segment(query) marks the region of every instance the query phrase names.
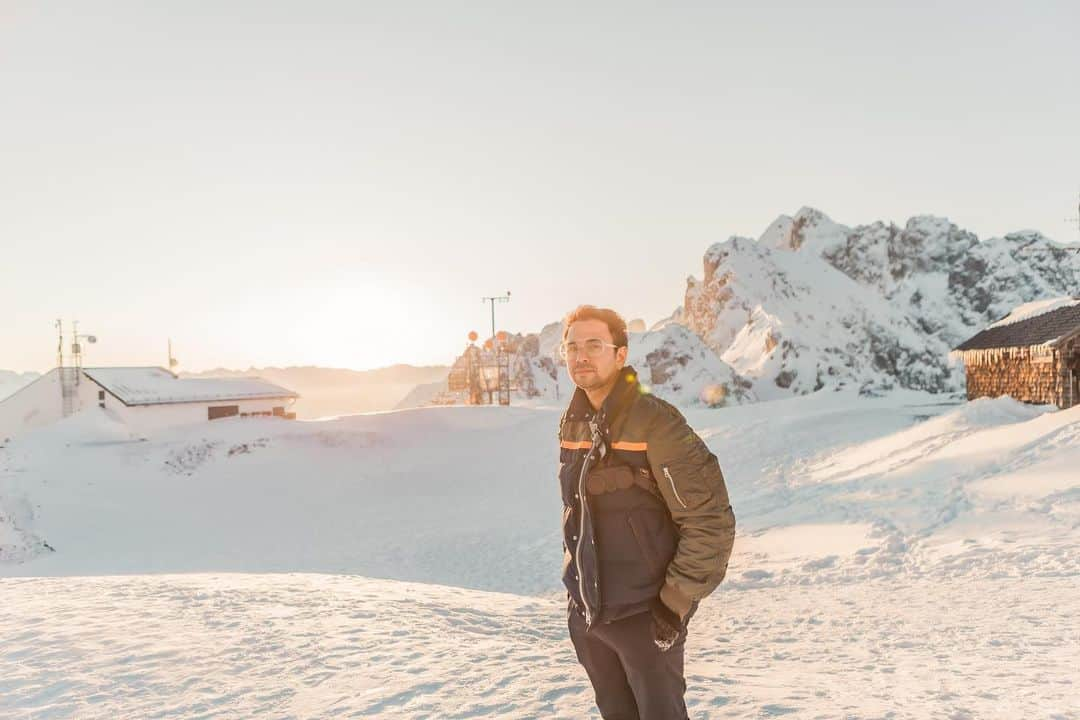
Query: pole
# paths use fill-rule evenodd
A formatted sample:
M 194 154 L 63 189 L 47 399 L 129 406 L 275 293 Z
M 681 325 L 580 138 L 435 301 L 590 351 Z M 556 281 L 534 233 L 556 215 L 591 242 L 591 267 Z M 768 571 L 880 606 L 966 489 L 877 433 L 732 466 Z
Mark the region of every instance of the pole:
M 1077 216 L 1072 218 L 1066 218 L 1064 222 L 1077 225 L 1078 232 L 1080 232 L 1080 194 L 1078 197 Z M 1080 250 L 1077 251 L 1080 252 Z
M 62 320 L 58 318 L 56 321 L 56 325 L 59 334 L 57 356 L 57 366 L 62 369 L 63 365 L 63 343 Z
M 482 298 L 482 302 L 491 302 L 491 317 L 492 331 L 491 340 L 495 356 L 497 376 L 496 386 L 501 388 L 502 382 L 502 372 L 499 358 L 501 350 L 495 336 L 495 312 L 494 308 L 495 302 L 509 302 L 511 293 L 509 289 L 504 296 L 487 296 Z

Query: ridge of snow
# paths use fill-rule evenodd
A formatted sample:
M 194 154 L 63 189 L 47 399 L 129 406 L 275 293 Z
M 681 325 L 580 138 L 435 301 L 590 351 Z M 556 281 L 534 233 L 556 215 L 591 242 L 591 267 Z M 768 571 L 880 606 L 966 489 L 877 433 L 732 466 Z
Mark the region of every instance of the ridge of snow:
M 792 217 L 781 215 L 759 236 L 758 242 L 773 249 L 792 251 L 806 251 L 820 253 L 841 243 L 850 231 L 848 227 L 837 223 L 824 213 L 814 208 L 804 206 Z
M 988 326 L 989 329 L 1013 324 L 1049 313 L 1062 308 L 1080 305 L 1080 297 L 1068 296 L 1038 300 L 1023 304 L 1013 309 L 1010 314 Z

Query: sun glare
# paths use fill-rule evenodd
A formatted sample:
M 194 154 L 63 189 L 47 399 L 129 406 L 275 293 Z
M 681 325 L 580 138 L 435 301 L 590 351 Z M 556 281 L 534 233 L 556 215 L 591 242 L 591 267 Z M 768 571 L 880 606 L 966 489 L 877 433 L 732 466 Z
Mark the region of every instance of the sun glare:
M 307 350 L 304 354 L 311 357 L 314 363 L 325 366 L 363 368 L 388 365 L 415 354 L 411 343 L 419 343 L 401 330 L 421 312 L 421 295 L 409 289 L 396 287 L 364 277 L 353 284 L 326 289 L 309 298 L 310 321 L 305 321 L 298 329 Z

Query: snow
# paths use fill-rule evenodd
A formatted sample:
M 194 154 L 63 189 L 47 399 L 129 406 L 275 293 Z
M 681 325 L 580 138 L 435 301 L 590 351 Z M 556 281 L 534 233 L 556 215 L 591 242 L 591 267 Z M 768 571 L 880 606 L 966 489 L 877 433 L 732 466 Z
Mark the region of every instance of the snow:
M 839 555 L 852 554 L 871 543 L 873 526 L 867 523 L 808 523 L 799 525 L 773 528 L 746 535 L 741 544 L 741 551 L 749 557 L 756 557 L 764 562 L 775 561 L 783 565 L 797 559 L 833 562 Z
M 760 399 L 773 399 L 830 387 L 894 386 L 903 378 L 908 385 L 929 388 L 940 386 L 948 347 L 938 340 L 926 339 L 906 317 L 895 312 L 889 301 L 872 289 L 855 281 L 816 255 L 778 249 L 744 238 L 735 237 L 715 245 L 706 254 L 706 277 L 688 289 L 687 306 L 696 308 L 690 325 L 735 372 L 752 380 L 754 393 Z M 904 348 L 936 348 L 930 355 L 906 352 Z
M 790 251 L 798 251 L 805 248 L 815 254 L 819 254 L 844 242 L 849 231 L 847 227 L 836 223 L 824 213 L 814 208 L 804 206 L 792 217 L 781 215 L 772 223 L 758 239 L 759 244 L 776 249 Z
M 165 716 L 597 718 L 589 683 L 567 637 L 555 444 L 559 407 L 436 407 L 304 422 L 265 418 L 231 418 L 129 442 L 105 413 L 90 413 L 14 438 L 0 455 L 0 716 L 107 718 Z M 685 656 L 690 717 L 1080 717 L 1080 555 L 1080 410 L 1029 406 L 1004 397 L 957 404 L 938 395 L 902 390 L 867 398 L 851 389 L 713 409 L 687 406 L 684 413 L 720 459 L 739 525 L 728 577 L 693 619 Z
M 437 381 L 415 385 L 392 409 L 398 410 L 421 407 L 431 404 L 433 400 L 447 389 L 448 383 L 446 379 Z
M 1066 453 L 1049 458 L 1044 461 L 1036 462 L 1021 471 L 1002 476 L 993 476 L 971 483 L 970 492 L 994 501 L 1040 501 L 1058 494 L 1072 492 L 1076 485 L 1077 461 L 1075 455 Z
M 1080 304 L 1080 298 L 1072 296 L 1065 296 L 1039 300 L 1023 304 L 1015 308 L 1006 316 L 988 326 L 990 328 L 1003 326 L 1012 324 L 1048 313 L 1062 308 L 1074 306 Z
M 83 368 L 85 374 L 129 406 L 185 402 L 201 402 L 264 398 L 281 398 L 296 397 L 292 391 L 257 378 L 179 378 L 163 368 L 151 367 L 109 367 L 105 368 Z
M 47 436 L 50 444 L 77 445 L 91 446 L 102 444 L 134 442 L 139 440 L 144 434 L 132 430 L 114 410 L 95 406 L 88 406 L 79 412 L 55 422 L 49 427 Z
M 746 389 L 750 383 L 742 378 L 703 343 L 692 331 L 680 324 L 668 324 L 660 329 L 641 333 L 629 333 L 628 364 L 640 369 L 642 383 L 650 390 L 668 401 L 680 406 L 703 405 L 725 405 L 752 402 L 757 398 Z
M 21 373 L 13 371 L 0 369 L 0 401 L 8 397 L 40 377 L 40 373 L 30 372 Z
M 562 340 L 563 323 L 560 321 L 550 323 L 544 326 L 540 331 L 538 345 L 539 351 L 539 355 L 546 357 L 557 358 L 558 348 Z
M 568 643 L 565 602 L 349 576 L 196 574 L 125 577 L 40 578 L 8 581 L 0 609 L 0 626 L 6 633 L 0 661 L 0 716 L 41 718 L 192 717 L 561 718 L 597 718 L 591 688 Z M 795 587 L 722 593 L 721 602 L 703 604 L 691 622 L 686 648 L 687 706 L 694 719 L 778 717 L 861 718 L 1076 718 L 1076 669 L 1080 588 L 1072 579 L 1032 578 L 1022 585 L 1006 580 L 965 580 L 944 584 L 922 580 L 884 581 L 860 587 Z
M 816 482 L 842 482 L 855 474 L 864 475 L 868 472 L 883 472 L 895 468 L 902 468 L 912 461 L 924 459 L 943 449 L 955 453 L 957 442 L 981 430 L 989 430 L 996 427 L 1006 428 L 1006 436 L 1016 423 L 1033 419 L 1055 408 L 1051 406 L 1024 405 L 1008 397 L 996 398 L 980 398 L 961 406 L 955 411 L 926 421 L 905 430 L 826 457 L 807 470 L 806 479 Z M 985 445 L 985 435 L 980 435 L 977 446 Z M 1052 418 L 1070 417 L 1065 413 Z M 988 446 L 986 450 L 991 452 L 996 449 Z M 1025 441 L 1029 438 L 1018 436 Z

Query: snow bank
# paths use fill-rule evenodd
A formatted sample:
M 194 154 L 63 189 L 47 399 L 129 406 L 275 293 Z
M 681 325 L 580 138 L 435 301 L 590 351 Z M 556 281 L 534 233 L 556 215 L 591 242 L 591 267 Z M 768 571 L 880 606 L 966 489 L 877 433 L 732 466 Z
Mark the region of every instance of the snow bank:
M 52 446 L 59 444 L 66 446 L 75 445 L 93 445 L 139 441 L 140 435 L 134 431 L 112 410 L 95 406 L 89 406 L 83 410 L 60 420 L 47 427 L 29 431 L 27 435 L 31 444 L 39 443 Z

